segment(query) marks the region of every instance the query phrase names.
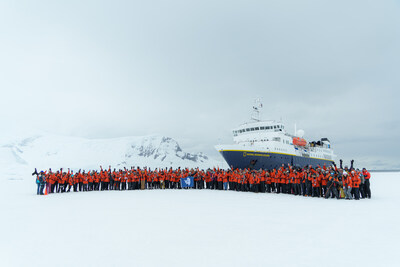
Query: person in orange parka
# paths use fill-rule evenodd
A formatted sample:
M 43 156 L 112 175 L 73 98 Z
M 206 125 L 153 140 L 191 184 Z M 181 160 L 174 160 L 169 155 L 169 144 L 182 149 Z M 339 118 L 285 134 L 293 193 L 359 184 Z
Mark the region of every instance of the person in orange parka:
M 276 188 L 276 170 L 274 169 L 270 172 L 271 188 L 271 192 L 275 192 Z
M 345 199 L 350 200 L 352 199 L 352 193 L 351 195 L 352 187 L 352 181 L 351 177 L 346 173 L 348 172 L 344 172 L 342 176 L 343 189 L 345 194 Z
M 324 173 L 321 173 L 321 183 L 322 195 L 323 197 L 326 193 L 327 189 L 327 184 L 330 174 L 330 172 L 329 171 L 325 171 L 325 175 Z
M 223 172 L 223 178 L 222 176 L 223 182 L 223 189 L 226 190 L 228 189 L 228 184 L 229 174 L 230 176 L 229 172 Z
M 271 193 L 272 191 L 272 179 L 270 175 L 270 172 L 266 172 L 265 174 L 266 178 L 265 176 L 266 184 L 266 191 L 267 193 Z
M 296 181 L 297 171 L 292 169 L 289 164 L 289 170 L 287 182 L 290 183 L 286 186 L 288 187 L 287 189 L 289 194 L 295 194 L 296 188 Z
M 57 174 L 55 173 L 51 173 L 49 177 L 50 187 L 50 192 L 48 193 L 54 193 L 55 185 L 57 178 Z M 58 174 L 58 171 L 57 172 Z
M 83 190 L 84 192 L 88 191 L 88 177 L 89 173 L 85 173 L 85 171 L 82 176 L 83 176 L 82 178 Z
M 276 185 L 276 190 L 277 194 L 281 193 L 282 192 L 282 188 L 281 177 L 283 174 L 282 168 L 279 168 L 276 173 L 275 175 Z
M 68 175 L 64 172 L 65 173 L 62 173 L 59 177 L 58 181 L 59 187 L 57 192 L 59 193 L 59 192 L 63 193 L 64 191 L 65 182 L 65 178 L 64 177 Z M 69 171 L 68 172 L 69 174 Z
M 280 179 L 282 187 L 282 193 L 286 193 L 285 194 L 289 193 L 289 188 L 288 190 L 289 184 L 288 185 L 289 177 L 289 171 L 285 169 L 282 172 L 281 179 Z
M 98 191 L 99 191 L 100 188 L 99 184 L 100 186 L 100 175 L 97 171 L 94 173 L 93 182 L 93 190 Z
M 260 188 L 259 188 L 261 193 L 265 193 L 266 191 L 266 172 L 265 170 L 261 170 L 259 174 L 260 182 Z
M 352 187 L 353 195 L 355 199 L 355 200 L 359 200 L 360 198 L 359 185 L 360 187 L 361 180 L 360 178 L 354 170 L 352 170 L 350 174 L 352 182 Z
M 93 191 L 93 187 L 94 177 L 95 171 L 91 171 L 93 172 L 89 172 L 88 175 L 88 191 Z
M 73 174 L 72 174 L 67 177 L 67 181 L 66 181 L 68 185 L 67 193 L 68 191 L 69 193 L 72 187 L 73 189 L 74 184 L 74 181 Z
M 371 198 L 370 181 L 371 176 L 370 173 L 365 169 L 367 168 L 363 168 L 362 170 L 362 174 L 364 177 L 365 181 L 364 186 L 364 190 L 366 197 L 370 199 Z
M 319 193 L 320 189 L 319 185 L 318 176 L 316 173 L 314 173 L 311 175 L 312 179 L 312 197 L 319 197 Z
M 219 171 L 217 175 L 217 189 L 219 190 L 223 190 L 223 176 L 224 176 L 222 172 L 223 171 Z
M 293 173 L 294 175 L 292 185 L 293 194 L 295 195 L 299 195 L 301 191 L 300 187 L 300 183 L 301 175 L 297 170 L 294 170 Z
M 80 169 L 77 175 L 76 173 L 77 178 L 76 176 L 78 183 L 79 191 L 82 192 L 83 190 L 83 178 L 85 174 L 85 172 L 84 170 L 82 174 Z
M 126 177 L 127 179 L 125 172 L 119 171 L 118 176 L 119 174 L 120 190 L 126 190 Z

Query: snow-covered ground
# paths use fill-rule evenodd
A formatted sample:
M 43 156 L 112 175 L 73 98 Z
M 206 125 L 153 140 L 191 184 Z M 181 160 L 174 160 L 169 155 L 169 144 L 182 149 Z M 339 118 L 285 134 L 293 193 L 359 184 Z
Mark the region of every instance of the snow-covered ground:
M 4 174 L 0 175 L 0 204 L 1 210 L 0 233 L 0 266 L 237 266 L 399 266 L 400 207 L 400 173 L 373 173 L 371 179 L 373 199 L 354 201 L 317 199 L 283 195 L 201 190 L 167 190 L 69 193 L 37 196 L 34 178 L 27 176 L 20 180 L 9 180 Z

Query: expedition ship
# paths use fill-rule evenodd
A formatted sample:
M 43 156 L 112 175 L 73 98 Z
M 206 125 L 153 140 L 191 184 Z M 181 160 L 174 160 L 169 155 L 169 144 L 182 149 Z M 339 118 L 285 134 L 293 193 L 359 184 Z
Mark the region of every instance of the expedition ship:
M 253 113 L 250 122 L 245 123 L 232 130 L 233 136 L 234 144 L 228 145 L 217 145 L 215 147 L 221 154 L 229 166 L 234 169 L 238 168 L 265 169 L 269 170 L 279 167 L 283 164 L 290 164 L 296 167 L 302 167 L 310 165 L 314 167 L 326 165 L 331 165 L 335 157 L 328 138 L 322 138 L 317 141 L 307 142 L 303 137 L 305 131 L 299 130 L 293 135 L 286 132 L 284 124 L 280 121 L 271 120 L 263 121 L 260 120 L 260 110 L 263 104 L 257 99 L 256 104 L 253 108 Z

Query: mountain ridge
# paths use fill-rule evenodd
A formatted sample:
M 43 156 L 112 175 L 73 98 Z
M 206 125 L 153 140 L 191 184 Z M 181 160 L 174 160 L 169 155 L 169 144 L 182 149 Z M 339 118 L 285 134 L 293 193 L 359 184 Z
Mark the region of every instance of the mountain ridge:
M 2 159 L 0 167 L 7 170 L 9 174 L 17 173 L 19 169 L 28 169 L 32 168 L 45 169 L 51 168 L 56 169 L 63 168 L 96 170 L 100 168 L 100 165 L 108 167 L 110 165 L 114 168 L 132 167 L 167 168 L 197 168 L 204 169 L 223 166 L 224 162 L 212 159 L 203 153 L 191 153 L 183 151 L 176 140 L 170 137 L 160 135 L 132 136 L 116 138 L 102 139 L 91 139 L 79 137 L 66 136 L 47 134 L 37 134 L 30 136 L 17 138 L 4 144 L 0 144 L 0 158 Z

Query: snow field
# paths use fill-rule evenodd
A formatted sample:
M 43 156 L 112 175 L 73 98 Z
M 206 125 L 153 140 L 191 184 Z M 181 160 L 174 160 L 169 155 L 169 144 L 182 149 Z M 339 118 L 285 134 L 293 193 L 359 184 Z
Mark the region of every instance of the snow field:
M 83 192 L 37 196 L 34 179 L 29 176 L 22 180 L 8 180 L 0 177 L 1 221 L 0 258 L 3 266 L 348 266 L 398 266 L 397 256 L 399 248 L 398 242 L 400 235 L 400 216 L 399 211 L 400 197 L 397 191 L 400 185 L 400 173 L 372 173 L 371 185 L 373 198 L 369 200 L 351 201 L 345 200 L 308 198 L 286 195 L 204 190 L 162 190 L 94 192 Z

